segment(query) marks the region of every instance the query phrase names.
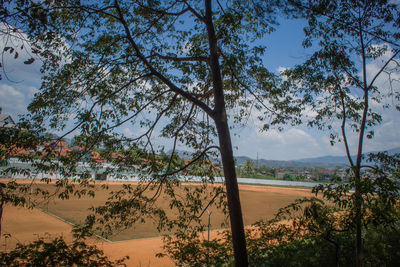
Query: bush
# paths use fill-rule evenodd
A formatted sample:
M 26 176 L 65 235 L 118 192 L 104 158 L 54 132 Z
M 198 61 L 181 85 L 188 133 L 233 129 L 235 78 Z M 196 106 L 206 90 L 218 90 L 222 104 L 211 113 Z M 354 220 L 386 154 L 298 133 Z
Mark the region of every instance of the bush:
M 112 261 L 99 250 L 96 246 L 88 245 L 82 240 L 76 240 L 71 244 L 67 244 L 61 236 L 51 241 L 46 241 L 42 239 L 37 240 L 27 245 L 18 244 L 16 248 L 9 252 L 0 252 L 0 266 L 18 267 L 21 266 L 27 267 L 32 266 L 38 267 L 45 266 L 98 266 L 127 266 L 123 263 L 128 257 L 116 261 Z

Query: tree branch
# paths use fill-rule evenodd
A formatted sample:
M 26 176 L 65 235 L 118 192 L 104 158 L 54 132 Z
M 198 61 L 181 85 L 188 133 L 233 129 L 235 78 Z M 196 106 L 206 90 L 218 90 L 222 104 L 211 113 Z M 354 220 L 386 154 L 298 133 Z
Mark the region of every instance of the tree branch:
M 351 167 L 354 167 L 354 165 L 349 149 L 347 137 L 345 129 L 346 123 L 346 108 L 344 100 L 344 94 L 340 85 L 338 85 L 342 108 L 342 116 L 343 116 L 342 120 L 341 129 L 342 133 L 343 141 L 345 145 L 346 155 L 350 164 Z M 336 77 L 336 74 L 335 75 Z
M 105 129 L 105 130 L 109 130 L 117 127 L 121 125 L 130 120 L 136 116 L 140 113 L 152 103 L 158 98 L 162 96 L 164 94 L 173 91 L 171 90 L 166 90 L 157 95 L 148 102 L 138 110 L 135 113 L 124 120 L 116 124 Z
M 186 119 L 183 124 L 179 127 L 175 133 L 175 135 L 173 147 L 171 154 L 166 171 L 167 172 L 169 172 L 172 161 L 175 151 L 176 147 L 177 139 L 179 132 L 183 129 L 190 119 L 195 106 L 193 103 L 192 106 L 188 115 Z
M 397 47 L 400 47 L 400 44 L 394 42 L 376 34 L 362 28 L 363 29 L 360 29 L 362 33 L 366 33 L 366 34 L 371 36 L 379 40 L 387 43 Z M 300 3 L 300 1 L 296 1 L 290 0 L 289 2 L 296 7 L 302 9 L 304 9 L 313 13 L 314 12 L 311 7 L 305 5 Z M 336 17 L 325 14 L 319 14 L 333 21 L 343 23 L 341 24 L 345 24 L 344 21 L 337 19 Z M 353 30 L 357 32 L 358 28 L 355 26 L 350 25 L 352 24 L 346 23 L 346 27 L 347 27 L 351 30 Z
M 229 66 L 231 70 L 232 75 L 239 84 L 255 98 L 257 102 L 262 105 L 265 109 L 274 114 L 276 114 L 276 111 L 273 110 L 265 105 L 261 99 L 246 85 L 238 78 L 235 72 L 232 67 L 233 66 Z
M 203 150 L 203 152 L 201 154 L 191 161 L 186 165 L 176 170 L 169 173 L 164 174 L 161 176 L 165 177 L 176 174 L 186 169 L 204 156 L 208 150 L 213 149 L 221 149 L 217 146 L 210 146 Z
M 170 89 L 201 108 L 209 115 L 213 117 L 214 111 L 210 107 L 200 100 L 191 95 L 189 92 L 183 90 L 174 84 L 174 83 L 159 72 L 150 64 L 146 58 L 142 53 L 139 47 L 134 40 L 132 36 L 129 28 L 127 23 L 124 18 L 122 11 L 118 3 L 118 0 L 115 0 L 115 6 L 119 15 L 118 21 L 119 20 L 123 26 L 125 31 L 126 37 L 131 44 L 137 55 L 140 60 L 148 67 L 152 74 L 162 81 L 165 85 L 169 87 Z
M 368 86 L 368 89 L 370 89 L 375 81 L 378 77 L 385 69 L 390 62 L 392 62 L 392 61 L 397 55 L 400 51 L 400 49 L 398 49 L 392 56 L 389 60 L 386 61 L 386 62 L 381 68 L 375 75 L 374 78 L 373 78 Z
M 140 7 L 145 9 L 151 12 L 162 15 L 163 16 L 180 16 L 191 10 L 188 8 L 180 10 L 182 11 L 176 12 L 169 12 L 166 10 L 168 10 L 174 7 L 178 2 L 178 1 L 173 3 L 170 7 L 168 7 L 163 10 L 152 8 L 148 6 L 146 6 L 140 3 L 140 1 L 137 1 L 137 3 Z
M 192 14 L 196 16 L 200 21 L 205 22 L 205 18 L 198 13 L 197 11 L 192 8 L 186 0 L 183 0 Z
M 178 62 L 186 62 L 191 61 L 204 62 L 208 63 L 210 59 L 204 56 L 192 57 L 175 57 L 162 55 L 154 51 L 151 51 L 151 53 L 159 58 L 171 61 Z

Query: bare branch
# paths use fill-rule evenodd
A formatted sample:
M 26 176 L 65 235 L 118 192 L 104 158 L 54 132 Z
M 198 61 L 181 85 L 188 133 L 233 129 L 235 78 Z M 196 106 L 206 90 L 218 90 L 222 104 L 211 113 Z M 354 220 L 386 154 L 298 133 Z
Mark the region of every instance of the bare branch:
M 195 10 L 189 5 L 188 1 L 184 0 L 184 1 L 188 8 L 191 13 L 197 17 L 200 21 L 205 22 L 205 18 Z
M 183 171 L 196 162 L 200 159 L 206 154 L 208 150 L 213 149 L 221 149 L 217 146 L 209 146 L 199 155 L 194 159 L 191 161 L 186 165 L 176 170 L 169 173 L 164 174 L 161 176 L 165 177 L 176 174 L 182 171 Z
M 134 140 L 138 140 L 145 136 L 147 136 L 148 139 L 150 139 L 152 131 L 153 131 L 155 127 L 161 118 L 164 114 L 166 112 L 170 109 L 176 100 L 177 99 L 177 95 L 176 93 L 170 102 L 167 106 L 166 108 L 161 111 L 160 111 L 155 120 L 146 132 L 147 133 L 145 133 L 134 139 Z M 149 134 L 150 136 L 148 136 Z
M 183 130 L 183 129 L 189 121 L 190 119 L 195 106 L 193 103 L 192 106 L 186 119 L 183 123 L 177 130 L 175 133 L 175 135 L 173 147 L 171 154 L 166 171 L 167 172 L 169 172 L 173 157 L 175 152 L 177 140 L 179 132 Z
M 238 78 L 235 72 L 231 66 L 229 66 L 231 70 L 232 75 L 239 84 L 255 98 L 257 102 L 262 105 L 265 109 L 274 114 L 276 114 L 276 111 L 273 110 L 265 105 L 263 101 L 245 84 Z
M 346 108 L 344 98 L 344 94 L 342 89 L 340 85 L 338 85 L 339 92 L 341 101 L 342 109 L 342 121 L 341 128 L 343 140 L 345 146 L 346 154 L 347 157 L 351 167 L 354 167 L 354 165 L 349 148 L 347 137 L 345 129 L 347 116 L 346 115 Z M 339 81 L 337 76 L 335 72 L 334 74 L 335 76 L 338 81 Z
M 379 169 L 380 168 L 369 165 L 361 165 L 360 168 L 367 168 L 372 169 L 376 171 L 379 170 Z
M 197 217 L 197 218 L 201 218 L 210 205 L 212 205 L 217 197 L 222 193 L 226 193 L 223 191 L 218 191 L 214 196 L 208 203 L 204 209 L 202 211 Z
M 392 56 L 389 60 L 386 61 L 386 62 L 381 68 L 375 75 L 374 78 L 373 78 L 368 86 L 368 90 L 369 89 L 373 86 L 373 84 L 378 77 L 385 69 L 388 65 L 397 55 L 400 51 L 400 49 L 398 49 Z
M 186 62 L 191 61 L 204 62 L 208 63 L 209 62 L 209 58 L 204 56 L 192 57 L 175 57 L 162 55 L 154 51 L 150 52 L 159 58 L 176 62 Z
M 148 6 L 146 6 L 140 3 L 140 1 L 137 1 L 137 3 L 140 7 L 145 9 L 153 13 L 159 14 L 163 16 L 180 16 L 191 10 L 188 8 L 182 9 L 181 11 L 177 12 L 169 12 L 166 10 L 168 10 L 174 7 L 178 2 L 178 1 L 173 3 L 170 7 L 168 7 L 163 10 L 152 8 Z
M 116 124 L 105 129 L 105 131 L 110 130 L 119 126 L 120 126 L 133 118 L 143 111 L 145 109 L 158 98 L 160 97 L 166 93 L 171 92 L 171 90 L 166 90 L 157 95 L 144 105 L 132 115 L 127 118 L 124 120 Z
M 214 111 L 210 107 L 200 100 L 193 96 L 188 92 L 183 90 L 174 84 L 174 83 L 159 72 L 150 64 L 146 58 L 142 53 L 139 47 L 134 40 L 131 34 L 130 30 L 126 21 L 125 20 L 117 0 L 115 0 L 115 4 L 119 17 L 118 19 L 121 23 L 125 29 L 126 37 L 131 44 L 137 55 L 140 60 L 147 66 L 154 76 L 158 78 L 167 86 L 173 91 L 177 93 L 198 106 L 202 109 L 209 115 L 212 117 L 214 116 Z

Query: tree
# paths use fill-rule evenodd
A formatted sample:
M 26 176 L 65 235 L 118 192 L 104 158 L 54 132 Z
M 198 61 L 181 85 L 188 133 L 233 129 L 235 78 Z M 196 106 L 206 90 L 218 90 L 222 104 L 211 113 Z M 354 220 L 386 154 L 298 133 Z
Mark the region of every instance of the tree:
M 354 266 L 356 261 L 354 256 L 355 252 L 354 239 L 355 232 L 351 210 L 351 201 L 346 194 L 347 190 L 340 190 L 325 191 L 323 199 L 314 197 L 299 199 L 279 210 L 274 219 L 267 221 L 259 221 L 246 231 L 246 238 L 251 266 L 322 266 Z M 385 185 L 380 188 L 386 188 L 386 193 L 373 196 L 368 202 L 368 214 L 364 219 L 365 230 L 363 231 L 364 239 L 365 264 L 371 266 L 395 266 L 400 259 L 399 246 L 400 227 L 399 184 L 393 185 L 382 175 L 378 180 Z M 215 265 L 220 266 L 230 266 L 232 260 L 231 235 L 226 231 L 213 240 L 203 240 L 197 232 L 193 233 L 180 233 L 174 237 L 170 237 L 163 243 L 166 253 L 179 264 L 187 264 L 193 266 Z M 385 167 L 392 168 L 390 174 L 399 179 L 398 172 L 394 171 L 392 164 L 388 163 Z M 349 189 L 353 185 L 346 185 Z
M 172 186 L 178 183 L 177 179 L 168 179 L 182 172 L 186 167 L 173 168 L 173 156 L 178 142 L 196 149 L 194 160 L 206 159 L 211 149 L 217 149 L 221 157 L 225 180 L 236 266 L 247 266 L 246 245 L 228 121 L 230 116 L 239 124 L 256 99 L 255 109 L 264 109 L 260 117 L 273 116 L 272 124 L 281 123 L 290 118 L 292 113 L 298 111 L 297 106 L 284 111 L 292 99 L 276 86 L 278 79 L 263 67 L 260 57 L 264 51 L 264 47 L 248 44 L 273 30 L 275 5 L 267 3 L 263 17 L 256 16 L 258 5 L 239 0 L 227 1 L 223 4 L 209 0 L 201 1 L 114 1 L 44 1 L 40 3 L 20 1 L 7 10 L 14 10 L 14 16 L 8 18 L 6 23 L 22 30 L 33 40 L 32 52 L 43 60 L 42 71 L 45 75 L 40 92 L 29 107 L 38 126 L 48 121 L 51 128 L 66 131 L 64 136 L 78 130 L 88 149 L 100 144 L 110 151 L 126 146 L 140 146 L 147 159 L 152 159 L 150 184 L 158 188 L 155 197 L 162 188 L 172 196 L 173 192 Z M 164 137 L 173 139 L 173 150 L 164 175 L 159 175 L 152 138 L 157 131 Z M 134 125 L 133 129 L 144 128 L 135 136 L 125 136 L 117 129 L 130 122 Z M 139 198 L 147 187 L 143 185 L 133 199 Z M 129 157 L 119 164 L 129 166 Z M 218 147 L 212 145 L 218 138 Z M 237 115 L 230 115 L 235 110 Z
M 254 163 L 250 160 L 246 160 L 246 161 L 243 165 L 242 169 L 245 174 L 254 174 L 255 172 Z
M 292 181 L 293 180 L 292 176 L 288 173 L 285 173 L 283 176 L 283 180 Z
M 78 239 L 74 240 L 72 244 L 67 244 L 62 237 L 58 237 L 53 240 L 47 241 L 39 239 L 27 245 L 19 244 L 12 252 L 0 252 L 0 263 L 4 266 L 111 266 L 126 266 L 124 262 L 126 258 L 115 260 L 111 260 L 100 251 L 96 246 L 84 244 L 83 240 Z
M 306 38 L 303 43 L 306 48 L 316 44 L 316 50 L 305 63 L 285 72 L 289 83 L 296 91 L 297 96 L 302 98 L 304 103 L 310 106 L 315 115 L 307 122 L 311 126 L 331 130 L 331 144 L 341 140 L 344 144 L 352 175 L 351 183 L 355 186 L 355 191 L 351 198 L 352 202 L 356 235 L 355 241 L 356 255 L 356 266 L 363 266 L 363 248 L 362 243 L 363 217 L 366 213 L 365 197 L 371 193 L 366 185 L 370 182 L 367 176 L 363 174 L 363 163 L 364 139 L 373 137 L 373 126 L 380 123 L 382 119 L 380 111 L 373 107 L 380 104 L 386 108 L 393 104 L 398 109 L 399 93 L 395 78 L 399 71 L 400 36 L 398 32 L 400 25 L 398 6 L 388 1 L 344 1 L 288 1 L 294 9 L 298 10 L 308 21 L 308 25 L 305 29 Z M 347 132 L 350 128 L 357 136 L 357 144 L 351 144 Z M 383 79 L 389 81 L 389 88 L 383 88 L 379 82 Z M 376 64 L 377 70 L 372 71 L 368 68 L 368 64 Z M 340 124 L 340 134 L 336 132 L 335 124 L 338 120 Z M 386 101 L 389 97 L 394 102 Z M 353 153 L 357 156 L 352 158 Z
M 1 53 L 2 62 L 0 63 L 0 67 L 3 75 L 0 74 L 0 80 L 5 76 L 8 80 L 12 81 L 8 75 L 4 64 L 6 57 L 11 57 L 15 60 L 24 60 L 23 63 L 27 65 L 30 65 L 36 61 L 32 53 L 26 53 L 29 49 L 32 43 L 23 31 L 22 31 L 15 25 L 8 23 L 10 19 L 16 19 L 16 14 L 18 17 L 18 12 L 14 9 L 24 5 L 23 1 L 15 1 L 18 3 L 13 3 L 13 1 L 7 0 L 1 3 L 0 8 L 0 37 L 2 40 L 2 55 Z M 43 14 L 37 13 L 33 10 L 30 14 L 33 20 L 39 20 L 44 19 Z M 21 58 L 20 55 L 24 55 Z

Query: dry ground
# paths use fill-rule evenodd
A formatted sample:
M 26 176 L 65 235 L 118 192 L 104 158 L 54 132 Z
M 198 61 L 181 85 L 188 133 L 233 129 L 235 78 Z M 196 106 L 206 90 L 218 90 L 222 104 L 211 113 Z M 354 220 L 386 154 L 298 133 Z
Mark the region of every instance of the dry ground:
M 88 208 L 93 205 L 97 205 L 103 203 L 107 196 L 106 192 L 99 190 L 94 199 L 86 197 L 80 199 L 74 198 L 64 201 L 58 200 L 51 202 L 45 207 L 51 215 L 36 209 L 30 210 L 8 206 L 4 209 L 2 228 L 1 245 L 0 249 L 3 251 L 14 247 L 17 242 L 25 243 L 35 240 L 38 236 L 44 238 L 54 238 L 55 236 L 62 235 L 68 240 L 73 240 L 70 231 L 73 226 L 54 216 L 58 216 L 68 221 L 78 222 L 86 216 Z M 153 257 L 156 253 L 161 252 L 161 248 L 162 242 L 160 237 L 155 237 L 157 233 L 153 225 L 148 223 L 139 225 L 134 228 L 113 236 L 112 240 L 118 240 L 131 239 L 125 241 L 109 242 L 97 239 L 89 241 L 94 243 L 104 250 L 105 254 L 115 259 L 120 258 L 126 255 L 131 256 L 127 266 L 173 266 L 172 261 L 165 258 L 160 259 Z M 245 185 L 239 185 L 245 224 L 248 225 L 258 220 L 272 218 L 274 214 L 280 208 L 297 198 L 310 195 L 310 189 L 285 188 L 279 187 Z M 220 224 L 225 218 L 221 212 L 214 211 L 212 215 L 213 227 L 218 228 Z M 110 188 L 116 189 L 122 185 L 119 184 L 111 184 Z

